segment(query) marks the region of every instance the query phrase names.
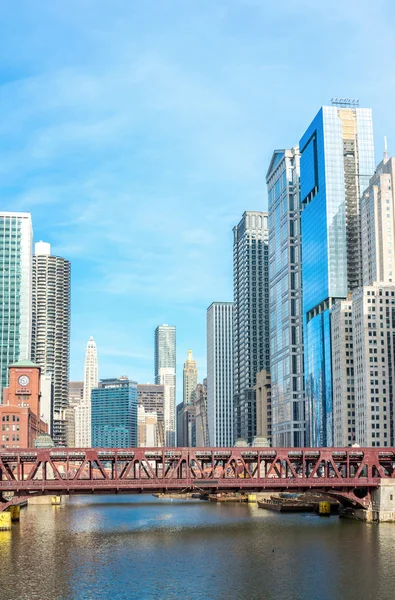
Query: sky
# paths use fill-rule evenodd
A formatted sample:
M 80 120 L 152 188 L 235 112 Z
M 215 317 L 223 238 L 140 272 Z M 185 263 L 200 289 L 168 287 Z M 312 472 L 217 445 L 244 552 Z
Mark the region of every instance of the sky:
M 206 309 L 213 301 L 232 301 L 232 230 L 246 210 L 267 210 L 266 172 L 274 149 L 295 146 L 318 110 L 335 96 L 359 98 L 361 106 L 373 108 L 377 163 L 381 159 L 384 134 L 388 139 L 389 152 L 395 153 L 395 72 L 392 65 L 395 45 L 395 2 L 391 0 L 197 0 L 12 0 L 0 0 L 0 178 L 1 210 L 31 211 L 35 240 L 50 241 L 53 253 L 72 261 L 71 379 L 82 379 L 85 346 L 91 334 L 97 342 L 100 378 L 127 375 L 141 383 L 154 381 L 154 328 L 162 322 L 177 326 L 177 402 L 182 401 L 182 368 L 189 347 L 194 351 L 201 380 L 206 374 Z

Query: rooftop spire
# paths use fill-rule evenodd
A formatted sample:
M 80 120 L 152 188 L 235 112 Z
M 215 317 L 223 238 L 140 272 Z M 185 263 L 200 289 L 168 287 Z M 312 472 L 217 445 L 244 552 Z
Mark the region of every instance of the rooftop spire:
M 388 160 L 388 154 L 387 139 L 385 135 L 384 137 L 384 147 L 383 160 L 386 161 Z

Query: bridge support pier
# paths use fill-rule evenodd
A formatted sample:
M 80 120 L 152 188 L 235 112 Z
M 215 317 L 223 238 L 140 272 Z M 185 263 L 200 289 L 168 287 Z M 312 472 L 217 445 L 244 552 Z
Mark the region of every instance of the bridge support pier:
M 6 510 L 0 513 L 0 531 L 6 531 L 11 530 L 11 513 Z
M 8 510 L 11 515 L 11 521 L 15 522 L 20 520 L 20 506 L 18 505 L 11 505 Z
M 377 489 L 372 492 L 372 501 L 368 512 L 371 512 L 371 521 L 376 522 L 395 522 L 395 481 L 383 479 Z
M 377 488 L 371 491 L 371 501 L 366 509 L 358 508 L 341 507 L 339 511 L 340 516 L 373 523 L 388 522 L 395 522 L 395 480 L 390 480 L 382 479 L 381 482 Z

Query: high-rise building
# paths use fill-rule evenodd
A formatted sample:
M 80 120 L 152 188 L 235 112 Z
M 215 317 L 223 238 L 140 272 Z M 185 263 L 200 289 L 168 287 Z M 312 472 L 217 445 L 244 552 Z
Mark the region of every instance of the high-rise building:
M 145 410 L 145 414 L 155 413 L 157 420 L 157 445 L 161 447 L 165 446 L 164 423 L 164 385 L 146 383 L 148 384 L 138 384 L 138 402 L 139 406 L 143 406 Z
M 197 384 L 194 395 L 193 402 L 195 409 L 195 421 L 194 446 L 201 447 L 210 446 L 209 434 L 208 434 L 207 411 L 207 379 L 204 379 L 202 384 Z
M 92 336 L 91 336 L 87 344 L 85 356 L 83 392 L 83 399 L 75 406 L 75 438 L 76 446 L 82 448 L 87 447 L 91 447 L 91 395 L 92 389 L 97 388 L 98 384 L 98 361 L 96 344 Z
M 197 385 L 198 373 L 196 362 L 193 358 L 192 354 L 192 350 L 188 350 L 188 357 L 184 364 L 183 381 L 183 401 L 184 407 L 192 404 L 192 397 Z
M 165 429 L 165 442 L 167 447 L 174 447 L 176 442 L 176 327 L 165 324 L 156 328 L 155 333 L 155 383 L 164 385 L 165 401 L 164 415 Z
M 302 297 L 300 207 L 299 189 L 300 157 L 298 146 L 291 149 L 278 150 L 274 152 L 266 177 L 269 202 L 269 282 L 270 348 L 271 402 L 271 416 L 272 444 L 276 447 L 301 447 L 305 445 L 305 420 L 303 366 L 303 320 Z
M 362 265 L 360 199 L 374 171 L 374 156 L 372 115 L 370 109 L 360 108 L 351 102 L 335 101 L 332 106 L 322 107 L 300 140 L 300 186 L 302 237 L 302 277 L 304 321 L 305 389 L 309 439 L 306 445 L 321 446 L 333 446 L 333 414 L 332 395 L 330 309 L 337 300 L 347 298 L 348 293 L 362 284 Z
M 253 211 L 246 211 L 238 225 L 234 229 L 233 261 L 234 277 L 234 341 L 234 439 L 243 438 L 251 444 L 256 433 L 256 397 L 254 388 L 257 373 L 263 369 L 270 371 L 269 328 L 269 291 L 268 268 L 269 261 L 268 252 L 268 213 Z
M 395 428 L 393 404 L 394 393 L 395 353 L 395 284 L 375 283 L 359 289 L 352 296 L 353 355 L 355 380 L 355 432 L 356 441 L 360 446 L 393 447 L 395 443 Z
M 70 351 L 70 262 L 65 259 L 51 254 L 50 243 L 38 242 L 35 246 L 35 253 L 33 257 L 32 312 L 32 358 L 41 368 L 42 374 L 51 374 L 53 393 L 52 418 L 52 427 L 51 434 L 55 445 L 66 445 L 66 429 L 64 412 L 68 406 L 69 359 Z
M 233 391 L 233 302 L 213 302 L 207 310 L 207 417 L 209 436 L 211 446 L 232 446 L 234 439 L 233 426 L 234 422 Z
M 129 380 L 127 376 L 117 378 L 100 380 L 100 387 L 91 389 L 92 447 L 125 448 L 137 447 L 138 440 L 137 395 L 137 382 Z
M 395 158 L 389 158 L 385 150 L 383 161 L 377 167 L 375 173 L 369 182 L 369 186 L 365 191 L 361 199 L 362 229 L 363 274 L 363 285 L 369 285 L 376 281 L 383 282 L 395 282 L 395 256 L 394 252 L 395 246 Z
M 33 235 L 31 217 L 30 213 L 6 212 L 0 211 L 0 303 L 1 307 L 0 316 L 0 395 L 9 382 L 9 376 L 8 367 L 19 360 L 27 360 L 31 358 L 31 328 L 32 306 L 32 241 Z
M 344 447 L 351 446 L 356 442 L 355 427 L 355 382 L 353 345 L 352 300 L 338 300 L 331 309 L 331 336 L 332 370 L 333 408 L 333 445 L 337 447 Z

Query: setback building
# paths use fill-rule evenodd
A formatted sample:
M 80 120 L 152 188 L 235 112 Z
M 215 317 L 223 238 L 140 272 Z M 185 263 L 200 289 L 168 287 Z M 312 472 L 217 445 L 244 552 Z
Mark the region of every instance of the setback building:
M 307 445 L 318 446 L 332 446 L 334 442 L 333 431 L 333 415 L 330 310 L 337 300 L 346 299 L 349 292 L 359 287 L 362 282 L 362 267 L 360 199 L 374 171 L 374 156 L 372 115 L 370 109 L 359 108 L 355 102 L 335 101 L 332 106 L 322 107 L 300 140 L 300 196 L 302 211 L 301 220 L 303 269 L 302 276 L 304 322 L 305 382 L 306 406 L 309 425 Z

